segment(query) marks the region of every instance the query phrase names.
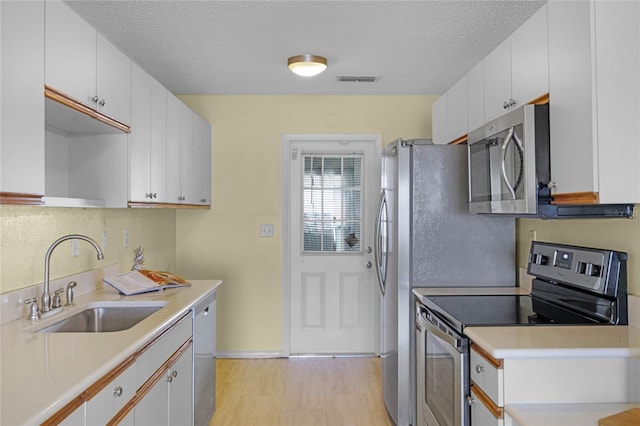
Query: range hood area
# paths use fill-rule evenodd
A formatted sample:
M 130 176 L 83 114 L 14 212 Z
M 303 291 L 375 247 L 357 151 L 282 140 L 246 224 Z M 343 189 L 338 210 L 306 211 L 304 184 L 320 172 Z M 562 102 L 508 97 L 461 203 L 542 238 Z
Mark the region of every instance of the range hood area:
M 79 108 L 59 98 L 49 96 L 48 88 L 45 88 L 45 195 L 42 199 L 44 206 L 69 207 L 127 207 L 127 150 L 129 126 L 115 126 L 102 119 L 97 119 L 90 109 L 81 104 Z

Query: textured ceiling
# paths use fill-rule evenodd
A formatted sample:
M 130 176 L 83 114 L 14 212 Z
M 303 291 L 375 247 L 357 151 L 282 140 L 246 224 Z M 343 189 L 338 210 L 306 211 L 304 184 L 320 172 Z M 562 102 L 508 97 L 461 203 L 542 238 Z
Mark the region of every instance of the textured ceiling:
M 486 1 L 478 0 L 456 1 L 264 1 L 187 1 L 137 1 L 82 0 L 66 2 L 78 13 L 175 94 L 441 94 L 453 84 L 537 10 L 545 1 Z M 306 53 L 321 55 L 328 59 L 328 70 L 316 77 L 304 78 L 291 74 L 286 65 L 288 57 Z M 339 75 L 379 76 L 376 83 L 349 83 L 336 81 Z

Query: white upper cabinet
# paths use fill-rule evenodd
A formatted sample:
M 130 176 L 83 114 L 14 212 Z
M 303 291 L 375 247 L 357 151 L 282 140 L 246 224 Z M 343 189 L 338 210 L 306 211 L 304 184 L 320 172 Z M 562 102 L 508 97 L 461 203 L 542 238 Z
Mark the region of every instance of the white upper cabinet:
M 132 130 L 129 137 L 130 175 L 129 201 L 136 202 L 167 202 L 167 91 L 161 84 L 134 63 L 132 75 Z
M 552 179 L 555 183 L 554 198 L 559 202 L 640 203 L 640 89 L 640 2 L 625 2 L 591 1 L 587 2 L 549 2 L 549 47 L 551 167 Z
M 485 57 L 484 62 L 485 119 L 488 121 L 495 119 L 509 111 L 511 107 L 511 40 L 507 39 Z
M 513 109 L 531 102 L 549 92 L 548 48 L 547 25 L 547 6 L 544 5 L 506 40 L 490 53 L 484 60 L 485 118 L 487 122 L 497 118 Z
M 456 140 L 463 136 L 468 132 L 467 123 L 467 79 L 466 76 L 453 86 L 435 102 L 432 108 L 433 134 L 432 138 L 434 144 L 446 144 Z
M 517 106 L 524 105 L 549 92 L 549 67 L 548 28 L 548 13 L 547 8 L 545 4 L 529 19 L 511 35 L 511 85 L 512 97 Z
M 435 144 L 445 144 L 449 143 L 447 136 L 447 94 L 446 92 L 436 100 L 432 105 L 432 142 Z
M 484 67 L 482 62 L 479 62 L 467 75 L 467 108 L 468 133 L 484 125 L 485 123 L 484 100 Z
M 182 148 L 181 141 L 181 112 L 184 107 L 182 103 L 177 97 L 170 93 L 167 93 L 167 149 L 166 175 L 167 182 L 167 201 L 170 203 L 177 203 L 181 202 L 182 193 L 181 176 L 181 152 Z
M 131 60 L 103 37 L 92 27 L 62 2 L 57 0 L 46 0 L 45 51 L 45 85 L 99 112 L 125 124 L 130 123 L 131 115 L 130 83 L 131 79 Z
M 211 196 L 212 190 L 211 185 L 212 175 L 211 177 L 212 151 L 212 136 L 210 124 L 196 113 L 193 113 L 193 184 L 191 188 L 192 192 L 190 198 L 192 204 L 205 205 L 212 205 Z
M 43 88 L 44 78 L 44 1 L 0 1 L 1 76 L 0 81 L 1 106 L 0 145 L 0 192 L 5 193 L 20 194 L 21 200 L 11 201 L 21 203 L 38 203 L 45 190 L 44 165 L 45 161 L 44 108 Z
M 433 141 L 437 144 L 451 143 L 463 137 L 468 133 L 518 107 L 536 100 L 549 93 L 549 69 L 547 23 L 547 7 L 545 4 L 508 38 L 491 52 L 466 75 L 433 104 L 432 111 Z

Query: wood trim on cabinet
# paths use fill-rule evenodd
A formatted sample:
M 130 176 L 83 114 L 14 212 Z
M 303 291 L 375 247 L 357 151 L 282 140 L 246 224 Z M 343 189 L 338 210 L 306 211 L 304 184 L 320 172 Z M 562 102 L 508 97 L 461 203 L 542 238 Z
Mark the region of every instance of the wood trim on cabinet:
M 135 362 L 135 356 L 131 356 L 117 366 L 68 403 L 56 413 L 41 424 L 42 425 L 56 425 L 70 415 L 84 403 L 92 398 L 107 386 Z
M 462 136 L 449 143 L 451 145 L 455 145 L 466 144 L 468 140 L 468 134 L 466 134 Z
M 134 354 L 130 356 L 73 399 L 41 424 L 43 426 L 51 426 L 59 424 L 84 403 L 88 401 L 103 389 L 118 376 L 133 364 L 140 356 L 144 352 L 163 337 L 187 316 L 191 315 L 191 311 L 189 311 L 168 327 L 160 334 L 146 344 Z M 163 365 L 173 359 L 175 363 L 175 360 L 180 357 L 175 357 L 176 353 L 180 352 L 180 354 L 186 350 L 185 346 L 192 342 L 192 338 L 189 338 Z M 129 405 L 128 401 L 120 411 Z M 136 400 L 136 394 L 131 398 Z M 144 387 L 144 384 L 136 393 Z M 117 415 L 121 414 L 118 411 Z M 169 366 L 174 364 L 172 362 Z
M 501 359 L 497 359 L 492 356 L 481 347 L 474 343 L 472 343 L 471 348 L 473 350 L 479 355 L 496 368 L 503 368 L 503 360 Z
M 480 402 L 487 408 L 496 419 L 500 419 L 504 418 L 504 408 L 497 406 L 491 398 L 483 392 L 481 388 L 472 381 L 471 384 L 471 392 L 477 399 Z
M 116 425 L 120 423 L 150 391 L 158 382 L 164 378 L 165 374 L 192 345 L 192 338 L 183 343 L 177 351 L 172 354 L 136 392 L 134 396 L 128 401 L 125 404 L 107 424 L 107 426 Z
M 537 98 L 536 98 L 529 102 L 529 104 L 533 104 L 537 105 L 548 104 L 549 102 L 549 93 L 545 93 L 547 94 L 542 95 Z
M 0 204 L 32 205 L 40 205 L 44 204 L 42 197 L 45 195 L 41 195 L 22 193 L 0 192 Z
M 45 85 L 44 92 L 45 97 L 57 102 L 76 111 L 81 113 L 119 130 L 125 133 L 130 133 L 131 129 L 130 126 L 96 110 L 57 90 L 49 86 Z
M 209 209 L 212 207 L 209 205 L 205 205 L 183 204 L 161 203 L 150 203 L 138 202 L 128 201 L 128 207 L 133 208 L 164 208 L 187 209 Z
M 599 203 L 599 194 L 595 192 L 575 192 L 577 193 L 572 193 L 552 194 L 553 200 L 552 204 L 560 205 L 567 204 L 595 204 Z

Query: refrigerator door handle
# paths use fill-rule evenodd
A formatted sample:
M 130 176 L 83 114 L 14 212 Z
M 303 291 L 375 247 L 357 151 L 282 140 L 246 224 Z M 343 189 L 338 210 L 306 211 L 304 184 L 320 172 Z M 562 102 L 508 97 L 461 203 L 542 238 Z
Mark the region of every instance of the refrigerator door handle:
M 383 217 L 386 207 L 386 192 L 382 190 L 379 201 L 376 221 L 374 241 L 374 255 L 376 267 L 376 273 L 381 293 L 384 297 L 385 291 L 386 269 L 387 257 L 383 259 L 382 246 L 382 227 Z M 383 272 L 383 260 L 385 263 L 384 268 L 385 272 Z M 384 237 L 386 238 L 387 234 L 386 231 Z

